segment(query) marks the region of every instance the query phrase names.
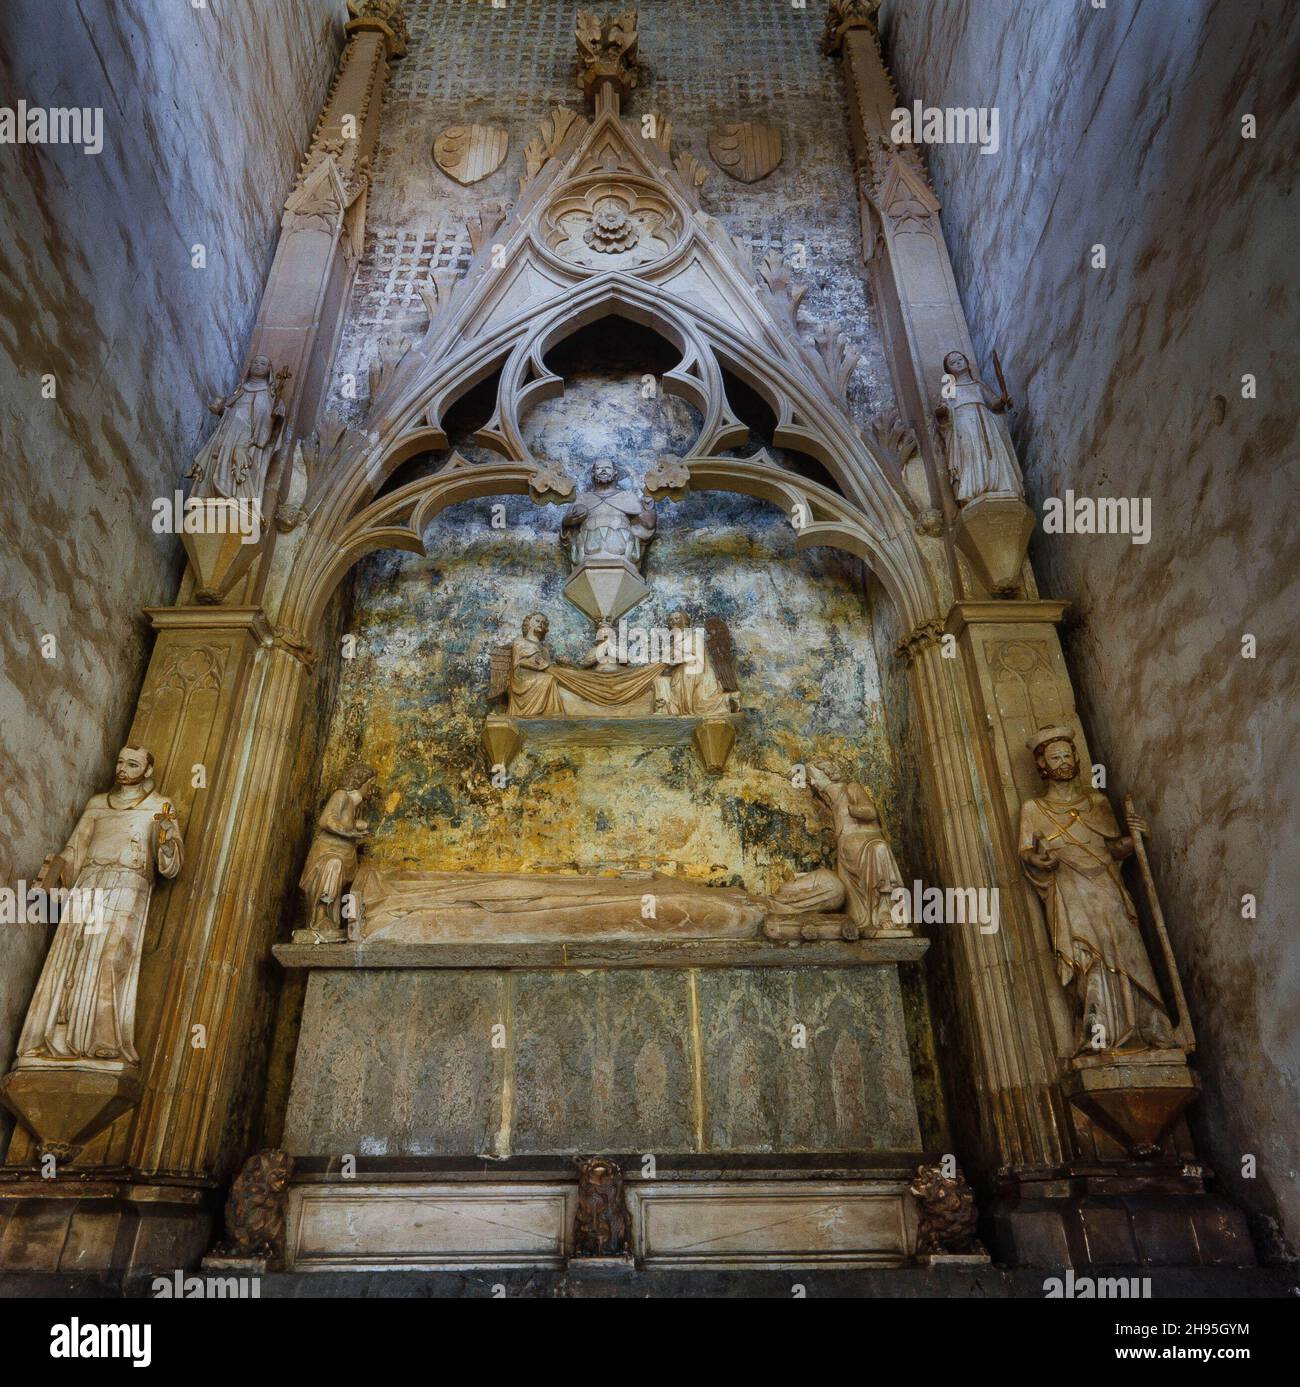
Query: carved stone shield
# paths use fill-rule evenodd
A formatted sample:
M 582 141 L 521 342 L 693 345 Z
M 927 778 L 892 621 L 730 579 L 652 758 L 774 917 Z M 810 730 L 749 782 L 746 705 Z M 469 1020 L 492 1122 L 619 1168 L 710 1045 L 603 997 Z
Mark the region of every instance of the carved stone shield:
M 474 125 L 467 126 L 452 126 L 445 129 L 436 137 L 433 148 L 434 159 L 440 169 L 454 179 L 465 185 L 472 184 L 488 176 L 500 166 L 506 155 L 508 144 L 508 133 L 505 128 Z
M 781 162 L 783 150 L 781 132 L 772 126 L 752 123 L 721 126 L 710 134 L 708 142 L 710 155 L 722 170 L 737 180 L 748 183 L 759 181 L 772 172 Z

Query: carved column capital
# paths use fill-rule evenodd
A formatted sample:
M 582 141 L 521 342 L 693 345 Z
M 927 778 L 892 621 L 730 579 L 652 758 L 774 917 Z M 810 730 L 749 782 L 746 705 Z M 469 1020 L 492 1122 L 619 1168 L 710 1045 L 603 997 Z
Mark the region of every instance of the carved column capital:
M 384 36 L 387 58 L 392 59 L 405 55 L 408 36 L 407 24 L 401 10 L 401 0 L 349 0 L 349 10 L 351 17 L 344 27 L 349 36 L 359 32 L 379 32 Z
M 823 52 L 829 56 L 840 54 L 846 33 L 855 28 L 868 28 L 874 35 L 878 35 L 877 16 L 882 0 L 830 0 L 823 39 Z
M 908 634 L 896 641 L 895 655 L 910 664 L 921 649 L 940 640 L 945 633 L 944 622 L 938 618 L 932 618 L 916 625 Z

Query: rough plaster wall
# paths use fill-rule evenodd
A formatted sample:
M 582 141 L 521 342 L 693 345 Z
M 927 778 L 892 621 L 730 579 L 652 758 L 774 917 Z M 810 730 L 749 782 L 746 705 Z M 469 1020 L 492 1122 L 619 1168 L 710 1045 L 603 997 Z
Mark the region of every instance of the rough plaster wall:
M 1153 825 L 1152 858 L 1198 1031 L 1206 1093 L 1192 1113 L 1202 1150 L 1231 1194 L 1262 1216 L 1279 1215 L 1293 1246 L 1300 1240 L 1300 1065 L 1297 835 L 1296 614 L 1296 315 L 1294 153 L 1300 138 L 1300 8 L 1280 0 L 1111 0 L 1103 11 L 1063 0 L 890 0 L 884 34 L 904 100 L 1000 108 L 1002 151 L 986 157 L 970 146 L 937 146 L 929 156 L 959 282 L 982 363 L 997 346 L 1020 407 L 1014 424 L 1032 504 L 1066 493 L 1151 497 L 1154 535 L 1145 547 L 1118 536 L 1036 535 L 1031 551 L 1043 592 L 1076 604 L 1066 646 L 1094 755 L 1107 765 L 1112 796 L 1132 791 Z M 1093 243 L 1106 243 L 1109 269 L 1093 272 L 1085 261 Z M 1259 919 L 1241 920 L 1242 893 L 1258 896 Z M 1242 140 L 1240 116 L 1257 115 L 1259 138 Z M 1258 400 L 1241 399 L 1241 376 L 1258 376 Z M 1241 635 L 1258 637 L 1258 659 L 1241 658 Z M 1258 1157 L 1258 1179 L 1240 1178 L 1245 1153 Z
M 117 747 L 128 729 L 151 641 L 139 608 L 173 600 L 180 571 L 180 543 L 150 531 L 151 498 L 172 492 L 212 422 L 204 402 L 230 388 L 243 355 L 275 244 L 278 216 L 334 68 L 344 0 L 211 0 L 206 9 L 136 0 L 79 4 L 8 0 L 0 10 L 0 104 L 102 107 L 104 146 L 97 156 L 70 146 L 0 146 L 0 525 L 3 621 L 0 625 L 0 752 L 8 787 L 0 812 L 0 883 L 32 879 L 46 854 L 62 845 L 88 795 L 107 785 Z M 6 1069 L 49 931 L 13 925 L 0 936 L 0 1071 Z M 38 643 L 45 632 L 57 637 L 57 659 L 43 659 Z M 207 269 L 191 268 L 190 246 L 207 246 Z M 55 400 L 40 399 L 44 373 L 57 377 Z

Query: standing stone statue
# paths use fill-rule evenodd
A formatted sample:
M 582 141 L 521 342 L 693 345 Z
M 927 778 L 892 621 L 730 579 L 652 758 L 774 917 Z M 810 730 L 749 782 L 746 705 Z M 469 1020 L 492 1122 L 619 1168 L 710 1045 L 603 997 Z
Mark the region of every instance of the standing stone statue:
M 653 499 L 620 487 L 615 465 L 606 458 L 594 463 L 591 487 L 581 492 L 562 517 L 561 536 L 573 566 L 573 574 L 565 588 L 565 597 L 594 621 L 613 621 L 644 599 L 649 590 L 640 572 L 643 556 L 656 531 L 656 511 Z
M 62 852 L 50 858 L 39 883 L 42 887 L 71 886 L 74 892 L 74 909 L 60 922 L 29 1009 L 19 1042 L 16 1069 L 45 1068 L 71 1061 L 97 1069 L 130 1070 L 140 1065 L 134 1043 L 134 1026 L 140 959 L 155 871 L 166 878 L 175 878 L 183 866 L 183 846 L 173 806 L 154 790 L 152 754 L 145 748 L 126 746 L 117 755 L 115 789 L 92 797 Z
M 851 941 L 863 935 L 907 931 L 908 920 L 902 876 L 886 838 L 875 801 L 868 790 L 852 777 L 846 766 L 830 757 L 810 762 L 807 772 L 809 784 L 816 796 L 831 810 L 836 846 L 836 861 L 833 869 L 821 868 L 803 875 L 781 887 L 771 899 L 764 931 L 771 938 L 812 938 L 840 936 Z M 813 916 L 843 916 L 838 925 L 828 921 L 819 924 Z
M 1048 788 L 1043 796 L 1026 801 L 1021 807 L 1019 853 L 1025 871 L 1043 900 L 1061 984 L 1073 993 L 1076 1015 L 1076 1054 L 1165 1048 L 1173 1044 L 1171 1028 L 1142 938 L 1136 910 L 1121 878 L 1120 862 L 1134 851 L 1133 835 L 1122 835 L 1105 794 L 1077 785 L 1080 766 L 1071 730 L 1064 726 L 1042 728 L 1026 743 Z M 1146 835 L 1146 823 L 1133 816 L 1130 829 Z
M 963 504 L 984 495 L 1023 497 L 1023 489 L 1016 460 L 1004 435 L 991 416 L 1005 412 L 1010 403 L 1005 394 L 995 395 L 983 381 L 976 377 L 966 356 L 959 350 L 944 356 L 943 371 L 954 379 L 953 393 L 937 411 L 940 422 L 946 429 L 948 470 L 957 500 Z
M 270 359 L 261 353 L 254 357 L 240 386 L 228 399 L 210 401 L 209 409 L 222 418 L 216 430 L 198 454 L 187 476 L 195 482 L 193 495 L 202 498 L 222 498 L 261 502 L 271 458 L 280 440 L 286 414 L 283 391 L 287 370 L 273 375 Z
M 358 810 L 376 784 L 376 772 L 371 766 L 357 763 L 347 768 L 342 777 L 340 788 L 333 793 L 320 816 L 299 883 L 304 899 L 307 927 L 294 932 L 295 942 L 337 942 L 347 938 L 342 912 L 343 896 L 356 874 L 358 865 L 358 846 L 369 834 L 369 822 L 357 817 Z

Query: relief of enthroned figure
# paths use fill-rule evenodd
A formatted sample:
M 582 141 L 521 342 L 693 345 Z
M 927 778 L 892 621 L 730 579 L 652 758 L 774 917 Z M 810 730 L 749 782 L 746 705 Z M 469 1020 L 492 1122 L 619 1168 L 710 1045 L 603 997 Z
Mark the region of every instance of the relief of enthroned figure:
M 656 534 L 656 515 L 654 501 L 620 487 L 615 466 L 607 459 L 600 459 L 593 467 L 592 486 L 579 494 L 562 518 L 561 534 L 575 568 L 588 564 L 626 563 L 638 569 L 646 547 Z

